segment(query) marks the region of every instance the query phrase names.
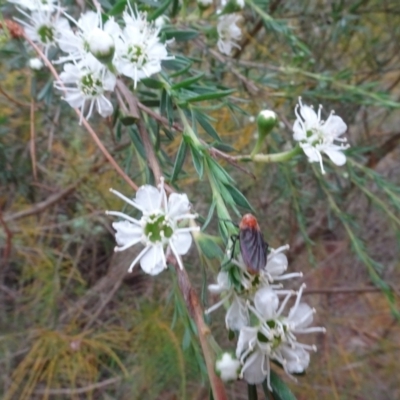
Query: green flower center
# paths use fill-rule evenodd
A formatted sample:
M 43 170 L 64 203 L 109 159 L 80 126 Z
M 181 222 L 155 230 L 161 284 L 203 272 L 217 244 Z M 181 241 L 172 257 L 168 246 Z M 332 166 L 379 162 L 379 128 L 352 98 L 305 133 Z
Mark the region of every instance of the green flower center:
M 129 46 L 128 51 L 128 55 L 127 57 L 131 63 L 138 63 L 142 65 L 146 63 L 147 61 L 145 53 L 143 49 L 140 45 L 132 45 L 134 46 Z
M 52 26 L 43 25 L 41 26 L 40 26 L 37 32 L 39 36 L 42 43 L 44 44 L 53 43 L 55 38 L 54 37 L 54 30 Z
M 147 237 L 150 241 L 154 243 L 163 241 L 163 239 L 170 239 L 172 236 L 174 231 L 170 223 L 166 220 L 165 215 L 161 214 L 154 214 L 149 217 L 145 227 L 144 231 Z
M 95 97 L 102 93 L 103 91 L 102 81 L 99 79 L 95 77 L 93 73 L 89 72 L 81 78 L 80 84 L 80 88 L 83 94 L 87 96 L 94 97 Z

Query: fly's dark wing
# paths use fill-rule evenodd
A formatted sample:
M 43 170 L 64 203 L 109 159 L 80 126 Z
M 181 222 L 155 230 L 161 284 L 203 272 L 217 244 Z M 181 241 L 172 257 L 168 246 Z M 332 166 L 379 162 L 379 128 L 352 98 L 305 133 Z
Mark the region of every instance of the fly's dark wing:
M 253 274 L 260 272 L 260 270 L 265 268 L 267 260 L 267 256 L 268 244 L 265 242 L 262 233 L 258 230 L 249 228 L 247 229 L 241 229 L 239 234 L 240 248 L 242 257 L 245 264 L 250 273 L 255 273 Z

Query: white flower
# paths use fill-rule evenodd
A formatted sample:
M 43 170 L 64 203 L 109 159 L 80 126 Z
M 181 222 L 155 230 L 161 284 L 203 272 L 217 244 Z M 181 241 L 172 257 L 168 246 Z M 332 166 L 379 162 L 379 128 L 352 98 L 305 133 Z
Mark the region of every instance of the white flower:
M 347 131 L 347 126 L 343 120 L 332 111 L 326 121 L 321 120 L 321 112 L 322 106 L 320 106 L 317 114 L 311 107 L 302 104 L 301 98 L 299 98 L 299 104 L 296 105 L 295 112 L 297 118 L 293 126 L 293 138 L 298 141 L 304 152 L 307 155 L 309 162 L 319 162 L 321 167 L 322 173 L 325 173 L 323 166 L 322 153 L 326 154 L 334 164 L 340 166 L 344 165 L 346 161 L 346 155 L 342 152 L 350 146 L 346 145 L 347 139 L 339 137 Z M 339 144 L 334 143 L 339 142 Z
M 267 379 L 268 388 L 272 391 L 269 378 L 270 368 L 270 360 L 274 360 L 280 363 L 287 374 L 302 373 L 308 367 L 310 359 L 309 351 L 316 351 L 316 347 L 298 342 L 295 335 L 316 332 L 325 332 L 325 328 L 317 327 L 309 327 L 313 320 L 312 314 L 316 311 L 304 303 L 300 303 L 302 292 L 306 285 L 302 285 L 298 293 L 294 306 L 290 309 L 288 317 L 280 316 L 291 296 L 290 292 L 280 304 L 278 294 L 270 287 L 265 287 L 258 290 L 254 297 L 254 306 L 249 304 L 249 310 L 258 318 L 258 325 L 251 327 L 243 327 L 240 332 L 236 351 L 236 355 L 242 364 L 241 376 L 250 384 L 258 384 Z
M 250 320 L 249 315 L 247 300 L 252 300 L 254 293 L 261 287 L 270 287 L 275 289 L 275 293 L 282 295 L 286 295 L 293 292 L 284 290 L 280 290 L 281 285 L 274 284 L 274 282 L 302 276 L 302 273 L 296 273 L 284 274 L 288 265 L 287 257 L 282 253 L 290 247 L 286 245 L 276 249 L 270 249 L 265 268 L 261 270 L 258 275 L 250 274 L 247 269 L 240 255 L 238 259 L 231 262 L 237 267 L 227 271 L 219 271 L 217 278 L 217 283 L 209 285 L 209 292 L 216 294 L 221 294 L 221 300 L 206 310 L 206 314 L 210 313 L 217 309 L 224 304 L 229 304 L 225 318 L 226 327 L 230 330 L 238 331 L 243 327 L 248 325 Z M 237 281 L 236 285 L 232 282 Z
M 56 9 L 57 7 L 55 3 L 57 3 L 57 0 L 7 0 L 11 3 L 16 4 L 16 5 L 27 9 L 31 11 L 41 10 L 48 11 L 52 11 Z
M 49 48 L 57 46 L 57 41 L 63 31 L 70 29 L 68 22 L 65 18 L 60 17 L 59 12 L 53 14 L 52 10 L 44 8 L 38 8 L 29 15 L 29 14 L 21 10 L 19 10 L 28 20 L 28 22 L 17 18 L 15 18 L 24 28 L 26 35 L 34 42 L 38 44 L 43 50 L 46 56 L 47 56 Z
M 219 37 L 217 44 L 219 49 L 222 54 L 230 55 L 233 47 L 240 48 L 240 46 L 235 42 L 241 39 L 242 33 L 240 29 L 236 24 L 241 18 L 241 15 L 232 14 L 228 14 L 220 17 L 218 22 L 217 29 Z
M 187 253 L 192 243 L 191 231 L 197 231 L 199 227 L 179 227 L 180 221 L 187 219 L 195 219 L 196 215 L 190 213 L 190 204 L 186 194 L 179 194 L 173 193 L 167 198 L 164 188 L 163 179 L 161 183 L 158 188 L 149 185 L 145 185 L 139 188 L 136 194 L 136 198 L 131 200 L 120 193 L 112 189 L 110 191 L 138 210 L 142 211 L 142 216 L 140 220 L 135 219 L 123 213 L 114 211 L 107 211 L 106 214 L 122 217 L 125 221 L 114 222 L 113 227 L 116 231 L 116 240 L 118 245 L 114 251 L 122 251 L 138 243 L 142 243 L 145 247 L 131 264 L 128 270 L 130 273 L 139 260 L 142 270 L 151 275 L 156 275 L 167 268 L 166 257 L 164 251 L 165 247 L 169 248 L 176 258 L 182 270 L 183 266 L 180 256 Z
M 217 373 L 221 378 L 225 382 L 236 380 L 238 378 L 239 372 L 241 366 L 240 361 L 235 358 L 229 353 L 225 352 L 219 357 L 216 362 L 216 369 Z
M 65 15 L 78 27 L 75 32 L 70 29 L 63 31 L 61 36 L 58 41 L 60 48 L 65 52 L 70 54 L 60 58 L 59 62 L 72 61 L 78 61 L 85 58 L 88 52 L 101 61 L 107 62 L 112 60 L 115 49 L 115 43 L 120 34 L 120 27 L 115 21 L 113 17 L 110 17 L 107 22 L 103 25 L 100 11 L 97 12 L 89 11 L 81 15 L 77 22 L 72 17 L 67 14 Z
M 39 70 L 43 67 L 43 63 L 41 59 L 39 58 L 31 58 L 28 63 L 29 67 L 34 70 Z
M 86 58 L 76 64 L 69 63 L 64 65 L 64 70 L 60 75 L 60 80 L 55 83 L 55 88 L 65 91 L 65 95 L 64 99 L 74 108 L 79 108 L 83 114 L 87 103 L 89 103 L 89 109 L 85 117 L 89 120 L 95 104 L 99 114 L 104 117 L 111 115 L 113 111 L 113 107 L 111 103 L 105 95 L 105 91 L 112 91 L 116 83 L 116 77 L 97 60 L 92 55 L 88 54 Z
M 148 22 L 146 14 L 130 9 L 130 12 L 124 10 L 123 17 L 126 25 L 116 44 L 116 51 L 114 64 L 118 72 L 133 79 L 135 89 L 138 81 L 161 71 L 161 61 L 172 58 L 167 56 L 167 50 L 165 44 L 161 43 L 158 36 L 159 28 L 155 28 L 153 24 Z

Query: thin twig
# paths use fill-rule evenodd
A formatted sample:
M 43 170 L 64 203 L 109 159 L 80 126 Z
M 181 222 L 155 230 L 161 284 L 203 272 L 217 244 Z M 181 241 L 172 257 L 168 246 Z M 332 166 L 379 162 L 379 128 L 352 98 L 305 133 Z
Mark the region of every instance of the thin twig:
M 79 184 L 88 177 L 86 176 L 81 178 L 60 192 L 54 194 L 50 196 L 45 200 L 35 204 L 29 208 L 4 217 L 5 222 L 13 221 L 43 212 L 46 209 L 55 204 L 63 198 L 67 196 L 74 191 Z
M 220 378 L 215 374 L 215 360 L 207 338 L 210 336 L 210 330 L 204 321 L 203 316 L 203 311 L 198 297 L 195 290 L 191 284 L 186 270 L 180 268 L 176 259 L 172 254 L 167 254 L 167 258 L 168 262 L 174 265 L 178 279 L 178 284 L 187 308 L 197 327 L 200 343 L 205 360 L 213 395 L 215 400 L 228 400 L 224 385 Z
M 34 100 L 32 97 L 31 101 L 30 114 L 30 151 L 32 167 L 33 175 L 35 181 L 37 181 L 37 176 L 36 159 L 35 138 L 35 128 L 34 117 L 35 115 L 34 110 L 35 112 L 34 105 Z
M 27 107 L 25 108 L 31 107 L 31 104 L 25 103 L 23 103 L 13 98 L 0 86 L 0 93 L 8 100 L 14 104 L 20 107 Z
M 121 381 L 123 379 L 120 377 L 116 377 L 114 378 L 110 378 L 100 382 L 96 383 L 80 388 L 48 389 L 41 389 L 35 390 L 35 393 L 41 395 L 65 395 L 69 396 L 86 393 L 94 390 L 103 388 L 110 385 L 115 384 Z
M 307 289 L 303 291 L 303 295 L 324 294 L 330 295 L 331 294 L 348 294 L 367 293 L 372 292 L 381 293 L 383 289 L 376 287 L 364 287 L 358 288 L 344 287 L 342 288 L 331 288 L 311 289 Z
M 0 211 L 0 225 L 2 225 L 6 235 L 6 241 L 3 253 L 3 258 L 4 262 L 3 265 L 5 266 L 10 255 L 11 251 L 12 237 L 13 235 L 11 231 L 8 227 L 5 220 L 3 218 L 1 210 Z
M 80 110 L 74 107 L 76 113 L 91 136 L 103 154 L 113 167 L 124 180 L 136 191 L 138 190 L 138 186 L 129 178 L 107 150 L 93 129 L 88 122 L 83 116 Z M 34 49 L 42 59 L 56 80 L 62 82 L 60 79 L 58 74 L 54 67 L 51 63 L 36 44 L 27 36 L 24 31 L 24 38 Z
M 255 179 L 255 176 L 249 171 L 245 168 L 239 165 L 237 161 L 231 156 L 218 149 L 207 144 L 204 140 L 200 139 L 200 142 L 204 145 L 206 150 L 208 150 L 211 156 L 215 158 L 221 158 L 223 159 L 236 168 Z M 142 103 L 138 102 L 138 107 L 143 111 L 161 124 L 167 127 L 170 127 L 168 119 L 162 116 L 153 110 L 142 104 Z M 177 123 L 172 123 L 171 127 L 178 132 L 183 132 L 183 127 Z

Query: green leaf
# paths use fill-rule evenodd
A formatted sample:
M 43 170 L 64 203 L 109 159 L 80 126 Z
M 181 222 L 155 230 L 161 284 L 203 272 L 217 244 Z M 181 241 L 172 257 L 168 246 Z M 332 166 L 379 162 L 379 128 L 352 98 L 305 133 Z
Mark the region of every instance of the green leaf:
M 171 4 L 172 0 L 165 0 L 159 7 L 159 8 L 149 15 L 148 20 L 151 21 L 155 20 L 157 18 L 163 14 L 169 6 Z
M 128 133 L 131 139 L 134 146 L 142 158 L 145 160 L 147 159 L 146 153 L 140 137 L 138 132 L 136 128 L 136 126 L 132 127 L 131 127 L 128 129 Z
M 201 73 L 193 77 L 191 77 L 187 79 L 172 85 L 171 89 L 174 90 L 176 90 L 182 88 L 187 87 L 198 81 L 206 74 L 203 73 Z
M 191 146 L 191 153 L 194 166 L 198 175 L 201 180 L 203 175 L 204 170 L 203 155 L 193 146 Z
M 245 197 L 238 189 L 231 185 L 225 185 L 227 189 L 231 195 L 235 203 L 236 204 L 250 211 L 254 211 L 252 207 L 248 201 Z
M 189 98 L 186 100 L 190 103 L 203 101 L 217 99 L 228 96 L 229 95 L 235 92 L 235 89 L 228 89 L 230 90 L 216 91 L 215 91 L 200 95 Z
M 171 182 L 174 182 L 177 178 L 182 168 L 187 152 L 187 145 L 184 139 L 181 140 L 180 146 L 177 153 L 173 170 L 171 178 Z
M 164 88 L 164 86 L 163 82 L 161 82 L 155 79 L 151 78 L 145 78 L 140 81 L 146 86 L 150 88 L 156 89 L 160 89 Z
M 237 150 L 229 145 L 227 144 L 222 143 L 218 142 L 214 142 L 210 144 L 212 145 L 211 146 L 216 148 L 217 149 L 227 153 L 232 152 L 237 152 Z
M 206 235 L 201 235 L 198 240 L 198 243 L 200 247 L 202 252 L 205 256 L 205 257 L 209 259 L 222 258 L 223 254 L 222 250 L 221 249 L 211 238 Z
M 247 384 L 248 394 L 248 400 L 258 400 L 257 389 L 256 385 L 252 384 Z
M 127 5 L 127 0 L 121 0 L 117 2 L 108 13 L 109 16 L 113 16 L 121 14 Z
M 168 27 L 162 29 L 161 33 L 165 36 L 167 40 L 174 39 L 178 42 L 181 41 L 188 41 L 193 39 L 199 35 L 199 32 L 194 30 L 186 29 L 188 30 L 179 30 Z
M 202 127 L 206 133 L 210 135 L 213 139 L 219 142 L 221 142 L 221 140 L 218 134 L 215 130 L 213 126 L 209 123 L 208 118 L 203 114 L 197 111 L 192 110 L 192 112 L 195 116 L 196 119 Z
M 205 230 L 211 221 L 214 214 L 216 203 L 215 199 L 213 199 L 212 203 L 209 210 L 207 217 L 202 226 L 201 229 L 203 231 Z
M 41 90 L 38 94 L 37 96 L 37 100 L 40 101 L 44 99 L 49 91 L 53 92 L 53 79 L 51 76 L 49 79 Z
M 275 372 L 271 370 L 270 375 L 270 383 L 273 390 L 272 394 L 274 399 L 275 400 L 296 400 L 296 398 L 288 387 L 280 378 Z M 270 391 L 265 380 L 262 385 L 266 396 L 269 396 Z

